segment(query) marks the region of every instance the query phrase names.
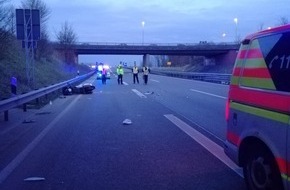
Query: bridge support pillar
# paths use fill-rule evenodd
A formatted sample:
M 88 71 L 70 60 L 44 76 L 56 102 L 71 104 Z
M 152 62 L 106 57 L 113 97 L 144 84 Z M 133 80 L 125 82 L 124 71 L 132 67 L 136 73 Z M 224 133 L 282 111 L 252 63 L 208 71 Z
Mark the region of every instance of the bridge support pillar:
M 143 57 L 143 66 L 149 66 L 149 54 L 144 54 Z
M 74 63 L 79 64 L 78 55 L 76 54 L 74 54 Z

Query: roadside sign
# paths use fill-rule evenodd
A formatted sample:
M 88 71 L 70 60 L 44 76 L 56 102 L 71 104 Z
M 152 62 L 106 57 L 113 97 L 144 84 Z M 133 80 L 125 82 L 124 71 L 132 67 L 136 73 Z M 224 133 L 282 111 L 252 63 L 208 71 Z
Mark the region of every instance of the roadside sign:
M 40 38 L 40 17 L 39 10 L 35 9 L 16 9 L 16 29 L 17 39 L 20 40 L 29 40 L 27 41 L 35 40 L 39 40 Z

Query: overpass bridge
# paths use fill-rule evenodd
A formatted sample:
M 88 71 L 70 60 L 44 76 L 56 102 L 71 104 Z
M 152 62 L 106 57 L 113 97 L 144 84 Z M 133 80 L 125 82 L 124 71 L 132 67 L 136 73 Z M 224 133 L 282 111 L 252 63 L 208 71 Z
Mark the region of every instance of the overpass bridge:
M 188 44 L 143 44 L 111 43 L 81 43 L 73 46 L 74 51 L 78 55 L 83 54 L 81 55 L 88 54 L 106 54 L 119 55 L 144 55 L 148 54 L 153 55 L 192 55 L 211 56 L 215 56 L 220 54 L 224 54 L 232 50 L 238 50 L 239 44 L 230 43 L 212 44 L 208 43 Z
M 235 43 L 211 43 L 201 42 L 203 43 L 187 44 L 152 44 L 147 44 L 125 43 L 78 43 L 74 45 L 70 46 L 70 48 L 74 53 L 77 59 L 78 55 L 139 55 L 143 55 L 143 63 L 147 64 L 148 56 L 151 55 L 180 55 L 178 56 L 187 55 L 204 56 L 208 58 L 224 57 L 228 56 L 232 56 L 233 52 L 236 52 L 239 48 L 239 44 Z M 64 45 L 59 44 L 55 44 L 55 49 L 60 51 L 64 49 Z

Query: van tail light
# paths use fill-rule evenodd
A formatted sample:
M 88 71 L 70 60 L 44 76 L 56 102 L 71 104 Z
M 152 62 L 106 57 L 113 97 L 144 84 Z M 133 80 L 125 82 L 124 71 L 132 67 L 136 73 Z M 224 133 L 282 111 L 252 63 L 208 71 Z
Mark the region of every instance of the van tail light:
M 225 116 L 225 118 L 228 123 L 229 117 L 230 105 L 230 101 L 228 98 L 226 102 Z

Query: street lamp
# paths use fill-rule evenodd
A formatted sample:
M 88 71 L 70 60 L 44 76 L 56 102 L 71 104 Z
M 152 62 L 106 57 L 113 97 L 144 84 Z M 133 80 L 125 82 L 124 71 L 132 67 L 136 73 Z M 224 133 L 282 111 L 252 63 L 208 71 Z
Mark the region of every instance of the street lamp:
M 223 43 L 225 41 L 226 33 L 222 33 Z
M 145 22 L 143 20 L 141 24 L 142 24 L 142 46 L 144 43 L 144 30 Z
M 238 40 L 238 33 L 237 28 L 238 22 L 238 18 L 234 18 L 234 21 L 236 25 L 235 32 L 235 36 L 237 42 Z

